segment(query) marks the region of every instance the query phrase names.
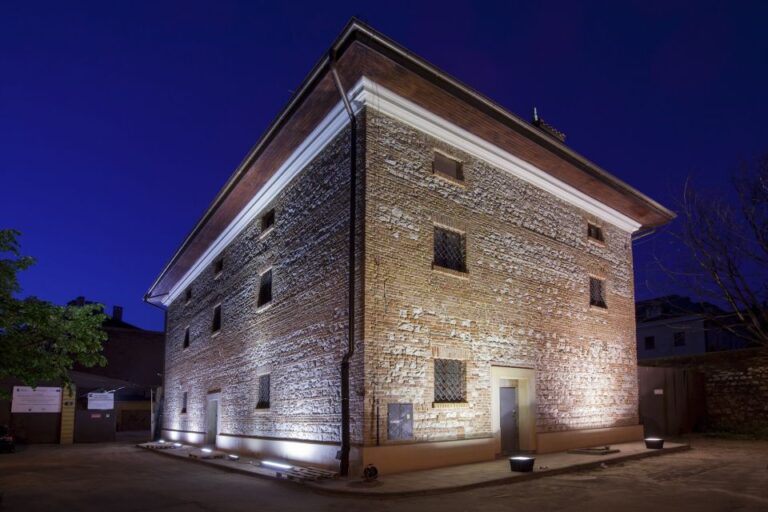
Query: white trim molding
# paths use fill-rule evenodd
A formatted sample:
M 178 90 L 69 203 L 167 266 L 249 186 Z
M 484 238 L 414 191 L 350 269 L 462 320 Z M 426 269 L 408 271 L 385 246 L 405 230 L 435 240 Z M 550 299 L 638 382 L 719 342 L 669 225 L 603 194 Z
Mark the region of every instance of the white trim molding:
M 630 233 L 636 231 L 641 224 L 540 169 L 485 140 L 442 118 L 370 80 L 363 76 L 350 91 L 353 106 L 358 113 L 364 107 L 371 108 L 444 142 L 534 185 L 602 220 Z M 350 122 L 340 100 L 328 114 L 286 160 L 195 263 L 160 301 L 165 307 L 172 303 L 223 250 L 226 246 L 240 234 L 252 220 L 260 216 L 277 196 Z

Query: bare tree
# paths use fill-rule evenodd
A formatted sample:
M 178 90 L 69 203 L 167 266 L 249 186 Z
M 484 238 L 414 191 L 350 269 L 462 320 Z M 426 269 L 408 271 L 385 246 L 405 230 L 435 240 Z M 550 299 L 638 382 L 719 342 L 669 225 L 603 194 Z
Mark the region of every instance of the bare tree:
M 715 325 L 752 344 L 768 347 L 768 154 L 742 167 L 732 177 L 733 191 L 722 191 L 718 193 L 706 193 L 696 189 L 688 179 L 683 192 L 678 229 L 672 235 L 689 250 L 692 265 L 685 271 L 665 269 L 667 275 L 673 278 L 677 285 L 686 288 L 696 297 L 724 305 L 729 310 L 725 315 L 715 307 L 704 313 Z

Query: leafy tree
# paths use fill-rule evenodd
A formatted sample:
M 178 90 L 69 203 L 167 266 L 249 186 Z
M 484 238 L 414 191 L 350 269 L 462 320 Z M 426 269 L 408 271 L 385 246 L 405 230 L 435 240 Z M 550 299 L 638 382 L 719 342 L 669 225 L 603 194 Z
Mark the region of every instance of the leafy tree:
M 33 258 L 21 255 L 18 239 L 20 233 L 14 229 L 0 230 L 0 380 L 9 379 L 19 380 L 25 385 L 36 386 L 47 381 L 59 382 L 70 385 L 69 371 L 76 363 L 88 367 L 107 364 L 101 352 L 103 343 L 107 337 L 101 326 L 106 317 L 102 312 L 103 306 L 97 304 L 82 306 L 58 306 L 34 297 L 18 299 L 14 296 L 21 291 L 16 273 L 29 268 L 34 262 Z

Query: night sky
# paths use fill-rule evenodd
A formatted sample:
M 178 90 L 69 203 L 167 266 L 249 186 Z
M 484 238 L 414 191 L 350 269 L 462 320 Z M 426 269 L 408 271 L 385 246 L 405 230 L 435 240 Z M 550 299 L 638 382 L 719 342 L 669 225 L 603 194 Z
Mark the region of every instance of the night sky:
M 305 2 L 46 2 L 1 0 L 0 17 L 0 227 L 21 229 L 23 253 L 37 257 L 37 265 L 22 274 L 23 292 L 62 304 L 79 294 L 108 305 L 124 305 L 126 321 L 148 328 L 162 329 L 162 312 L 141 302 L 144 293 L 229 176 L 353 14 L 523 118 L 528 118 L 535 104 L 544 119 L 568 134 L 568 145 L 648 195 L 672 208 L 687 175 L 704 187 L 723 188 L 737 163 L 768 151 L 765 125 L 768 119 L 768 2 L 497 2 Z M 651 239 L 636 246 L 638 299 L 656 294 L 645 282 L 655 244 Z

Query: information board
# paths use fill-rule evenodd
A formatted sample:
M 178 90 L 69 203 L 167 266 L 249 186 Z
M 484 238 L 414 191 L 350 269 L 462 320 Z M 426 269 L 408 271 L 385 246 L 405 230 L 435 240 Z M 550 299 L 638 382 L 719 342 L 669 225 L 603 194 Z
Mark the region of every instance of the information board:
M 11 413 L 61 413 L 62 387 L 39 387 L 35 388 L 24 386 L 14 386 L 13 391 Z
M 110 410 L 114 409 L 114 393 L 110 392 L 106 392 L 100 393 L 92 392 L 94 393 L 88 393 L 88 410 Z

